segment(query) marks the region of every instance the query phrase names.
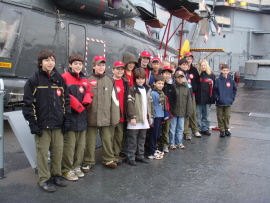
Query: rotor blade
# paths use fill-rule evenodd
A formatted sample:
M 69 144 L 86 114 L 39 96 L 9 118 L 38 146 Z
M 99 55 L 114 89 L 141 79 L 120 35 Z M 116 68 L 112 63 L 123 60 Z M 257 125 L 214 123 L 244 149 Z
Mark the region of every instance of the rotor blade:
M 208 23 L 208 29 L 205 34 L 204 41 L 205 44 L 208 40 L 209 35 L 211 31 L 211 25 L 209 20 Z
M 217 32 L 218 32 L 219 36 L 221 34 L 221 30 L 215 18 L 216 17 L 212 17 L 212 19 L 211 19 L 215 27 Z

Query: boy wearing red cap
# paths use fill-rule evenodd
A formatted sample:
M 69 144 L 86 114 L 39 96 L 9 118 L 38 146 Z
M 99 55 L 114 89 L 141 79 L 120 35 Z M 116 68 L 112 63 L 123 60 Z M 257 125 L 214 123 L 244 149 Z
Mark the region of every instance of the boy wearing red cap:
M 138 65 L 139 67 L 144 69 L 146 74 L 146 79 L 145 83 L 148 85 L 150 80 L 151 74 L 151 66 L 150 68 L 149 64 L 151 57 L 151 53 L 147 51 L 142 51 L 140 55 L 140 58 L 138 60 Z
M 106 65 L 106 61 L 105 57 L 101 56 L 95 56 L 93 59 L 93 73 L 87 77 L 94 95 L 93 100 L 90 106 L 87 110 L 87 125 L 88 125 L 86 137 L 86 144 L 84 158 L 82 168 L 82 172 L 89 172 L 91 165 L 95 165 L 95 156 L 96 138 L 99 130 L 102 143 L 102 164 L 105 166 L 116 169 L 117 165 L 114 161 L 115 159 L 112 146 L 112 138 L 111 127 L 116 126 L 119 122 L 120 116 L 119 107 L 119 103 L 115 83 L 113 78 L 105 73 Z
M 176 92 L 175 87 L 170 81 L 173 73 L 173 69 L 169 66 L 165 66 L 162 70 L 162 75 L 164 76 L 165 80 L 164 86 L 162 90 L 163 90 L 164 94 L 167 96 L 169 105 L 170 107 L 169 111 L 172 112 L 173 112 L 174 106 L 176 102 Z M 163 152 L 168 153 L 169 151 L 168 146 L 169 148 L 169 136 L 170 124 L 170 120 L 167 120 L 166 122 L 162 124 L 161 139 L 161 143 L 163 148 Z
M 75 181 L 73 180 L 78 180 L 78 177 L 84 177 L 84 174 L 81 170 L 81 163 L 83 158 L 85 143 L 85 136 L 87 128 L 86 113 L 86 109 L 92 101 L 93 95 L 90 86 L 86 77 L 82 72 L 83 64 L 84 60 L 82 56 L 78 54 L 72 54 L 69 58 L 69 71 L 61 75 L 65 81 L 68 86 L 68 90 L 70 97 L 71 114 L 70 117 L 70 127 L 69 131 L 65 134 L 64 139 L 64 146 L 62 164 L 62 176 L 68 180 Z
M 123 144 L 124 144 L 123 140 L 125 140 L 126 123 L 125 120 L 125 111 L 127 99 L 128 95 L 129 85 L 128 81 L 124 78 L 123 77 L 125 64 L 121 61 L 115 61 L 113 67 L 112 71 L 113 73 L 113 78 L 115 81 L 119 102 L 120 112 L 120 118 L 119 123 L 116 127 L 112 127 L 113 141 L 113 147 L 114 155 L 116 159 L 119 159 L 119 156 L 123 148 Z M 125 148 L 122 153 L 125 154 Z

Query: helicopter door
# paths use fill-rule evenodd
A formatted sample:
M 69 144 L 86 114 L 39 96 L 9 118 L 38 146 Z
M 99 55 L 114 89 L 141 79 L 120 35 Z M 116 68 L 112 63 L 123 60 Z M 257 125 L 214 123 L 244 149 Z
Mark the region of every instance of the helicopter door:
M 13 76 L 15 71 L 16 54 L 18 50 L 17 43 L 18 45 L 18 40 L 20 35 L 22 19 L 22 13 L 18 11 L 16 11 L 8 7 L 3 7 L 2 9 L 1 7 L 0 18 L 0 75 L 3 76 Z

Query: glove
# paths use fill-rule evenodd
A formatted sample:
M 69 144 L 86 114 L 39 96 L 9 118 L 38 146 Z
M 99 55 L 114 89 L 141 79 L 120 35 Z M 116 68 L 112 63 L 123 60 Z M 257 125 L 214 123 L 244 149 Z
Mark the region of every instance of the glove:
M 30 125 L 31 134 L 34 134 L 40 137 L 44 134 L 43 133 L 42 131 L 37 124 L 32 124 L 34 125 Z
M 61 130 L 63 135 L 69 131 L 70 127 L 70 116 L 68 115 L 67 114 L 64 118 L 64 123 L 63 121 L 62 129 Z

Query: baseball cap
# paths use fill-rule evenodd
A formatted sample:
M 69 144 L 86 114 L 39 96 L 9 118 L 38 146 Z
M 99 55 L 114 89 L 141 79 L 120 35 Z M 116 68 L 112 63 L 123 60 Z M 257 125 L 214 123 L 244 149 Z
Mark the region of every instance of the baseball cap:
M 172 73 L 173 71 L 171 67 L 169 66 L 164 66 L 162 70 L 162 73 L 166 71 L 168 71 Z
M 99 56 L 95 56 L 93 59 L 93 64 L 98 64 L 102 62 L 105 62 L 106 64 L 106 58 L 104 56 L 98 55 Z
M 142 51 L 140 56 L 142 57 L 146 57 L 150 58 L 151 57 L 151 53 L 147 51 Z
M 154 57 L 151 59 L 151 63 L 156 62 L 161 63 L 161 59 L 158 57 Z
M 184 77 L 186 76 L 184 74 L 183 71 L 177 71 L 175 74 L 175 78 Z
M 119 67 L 123 67 L 126 65 L 121 61 L 115 61 L 114 64 L 113 68 Z
M 193 56 L 192 52 L 186 52 L 185 55 L 185 57 L 192 56 L 193 58 Z

